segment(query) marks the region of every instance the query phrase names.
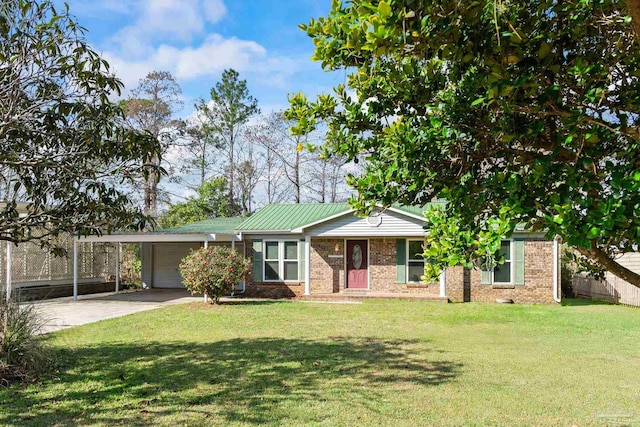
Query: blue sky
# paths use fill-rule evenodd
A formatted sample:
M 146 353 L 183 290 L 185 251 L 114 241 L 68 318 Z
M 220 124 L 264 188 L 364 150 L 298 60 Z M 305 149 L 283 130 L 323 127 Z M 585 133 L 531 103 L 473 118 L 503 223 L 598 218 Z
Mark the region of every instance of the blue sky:
M 310 96 L 327 91 L 344 80 L 344 73 L 325 73 L 317 62 L 311 61 L 313 46 L 311 39 L 298 28 L 298 24 L 308 22 L 311 17 L 326 16 L 330 7 L 331 0 L 67 0 L 71 12 L 88 31 L 87 37 L 92 47 L 103 55 L 129 90 L 150 71 L 171 71 L 183 89 L 184 108 L 180 115 L 185 116 L 191 112 L 194 101 L 201 96 L 208 100 L 210 88 L 220 79 L 222 71 L 227 68 L 234 68 L 247 80 L 251 94 L 258 99 L 262 111 L 287 108 L 287 94 L 301 91 Z

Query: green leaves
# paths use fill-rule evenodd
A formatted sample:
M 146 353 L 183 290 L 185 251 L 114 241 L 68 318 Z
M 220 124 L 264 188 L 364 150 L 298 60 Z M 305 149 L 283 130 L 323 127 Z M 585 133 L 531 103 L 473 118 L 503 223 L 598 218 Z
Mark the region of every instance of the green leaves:
M 381 0 L 377 8 L 379 16 L 384 19 L 385 19 L 391 16 L 392 12 L 390 5 L 386 1 L 382 0 Z
M 123 109 L 109 100 L 123 85 L 109 72 L 105 61 L 88 46 L 83 31 L 65 7 L 63 13 L 57 13 L 51 0 L 37 1 L 7 0 L 0 3 L 0 31 L 4 35 L 0 44 L 0 57 L 9 66 L 0 68 L 0 90 L 4 95 L 0 113 L 5 120 L 0 130 L 0 160 L 4 182 L 7 189 L 2 199 L 27 201 L 29 216 L 13 216 L 10 207 L 0 207 L 0 227 L 6 238 L 15 242 L 34 240 L 57 253 L 64 252 L 54 237 L 68 233 L 97 234 L 119 230 L 139 230 L 153 221 L 134 206 L 128 195 L 135 176 L 146 173 L 145 164 L 152 158 L 159 158 L 161 149 L 157 140 L 146 133 L 139 133 L 124 127 Z
M 538 57 L 541 61 L 547 57 L 551 50 L 551 48 L 549 44 L 545 42 L 542 42 L 538 51 Z
M 217 177 L 204 182 L 197 190 L 198 196 L 189 198 L 186 202 L 172 204 L 166 212 L 161 215 L 158 221 L 161 228 L 170 228 L 211 218 L 234 216 L 233 208 L 227 196 L 227 179 L 223 177 Z
M 192 294 L 204 294 L 213 299 L 216 304 L 221 296 L 230 294 L 235 286 L 239 284 L 250 272 L 251 261 L 235 250 L 224 246 L 213 246 L 191 251 L 189 255 L 182 260 L 179 267 L 181 275 L 184 279 L 184 284 Z
M 640 240 L 637 233 L 640 225 L 640 147 L 638 106 L 640 102 L 640 49 L 629 49 L 635 36 L 623 19 L 603 20 L 601 16 L 621 16 L 620 3 L 608 0 L 600 1 L 595 15 L 592 3 L 577 0 L 562 3 L 530 0 L 496 8 L 494 1 L 466 2 L 425 2 L 410 0 L 354 0 L 320 20 L 310 22 L 307 31 L 316 46 L 315 56 L 326 68 L 347 70 L 347 85 L 326 99 L 308 100 L 302 96 L 291 98 L 290 117 L 297 121 L 294 131 L 304 133 L 322 124 L 329 130 L 325 148 L 328 154 L 344 155 L 349 159 L 366 159 L 363 172 L 349 180 L 358 193 L 353 205 L 364 210 L 376 203 L 426 205 L 436 196 L 448 199 L 447 220 L 427 222 L 436 266 L 472 263 L 492 251 L 498 234 L 508 235 L 518 223 L 551 237 L 559 234 L 570 245 L 592 252 L 594 247 L 615 258 L 612 251 L 631 251 Z M 358 101 L 348 100 L 342 94 L 349 91 Z M 376 99 L 370 106 L 364 101 Z

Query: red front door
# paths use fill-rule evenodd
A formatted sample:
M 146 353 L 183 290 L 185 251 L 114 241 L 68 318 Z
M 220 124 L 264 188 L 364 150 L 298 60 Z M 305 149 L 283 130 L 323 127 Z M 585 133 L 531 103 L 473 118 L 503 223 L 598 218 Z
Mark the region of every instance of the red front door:
M 347 288 L 356 289 L 368 289 L 368 242 L 365 240 L 348 240 L 346 244 L 347 248 L 346 252 L 347 284 Z

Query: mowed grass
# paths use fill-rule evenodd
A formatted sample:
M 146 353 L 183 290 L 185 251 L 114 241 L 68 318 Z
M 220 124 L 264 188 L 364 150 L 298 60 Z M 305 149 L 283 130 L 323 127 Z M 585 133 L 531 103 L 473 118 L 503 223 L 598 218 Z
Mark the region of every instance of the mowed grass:
M 0 425 L 316 425 L 445 426 L 476 425 L 527 426 L 640 424 L 640 310 L 627 307 L 576 303 L 566 306 L 540 306 L 477 304 L 446 304 L 417 301 L 368 301 L 358 305 L 287 302 L 242 303 L 211 308 L 203 305 L 173 306 L 59 332 L 49 337 L 60 362 L 60 369 L 41 378 L 39 382 L 0 388 Z

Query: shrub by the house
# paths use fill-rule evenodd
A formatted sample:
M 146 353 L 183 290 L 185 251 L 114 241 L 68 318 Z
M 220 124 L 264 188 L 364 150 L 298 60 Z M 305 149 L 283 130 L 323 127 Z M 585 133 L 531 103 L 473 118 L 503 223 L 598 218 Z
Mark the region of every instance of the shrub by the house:
M 245 278 L 250 270 L 250 261 L 243 258 L 241 254 L 230 248 L 214 246 L 193 251 L 183 259 L 180 265 L 180 271 L 187 289 L 193 294 L 204 293 L 218 303 L 220 296 L 230 293 L 235 285 Z

